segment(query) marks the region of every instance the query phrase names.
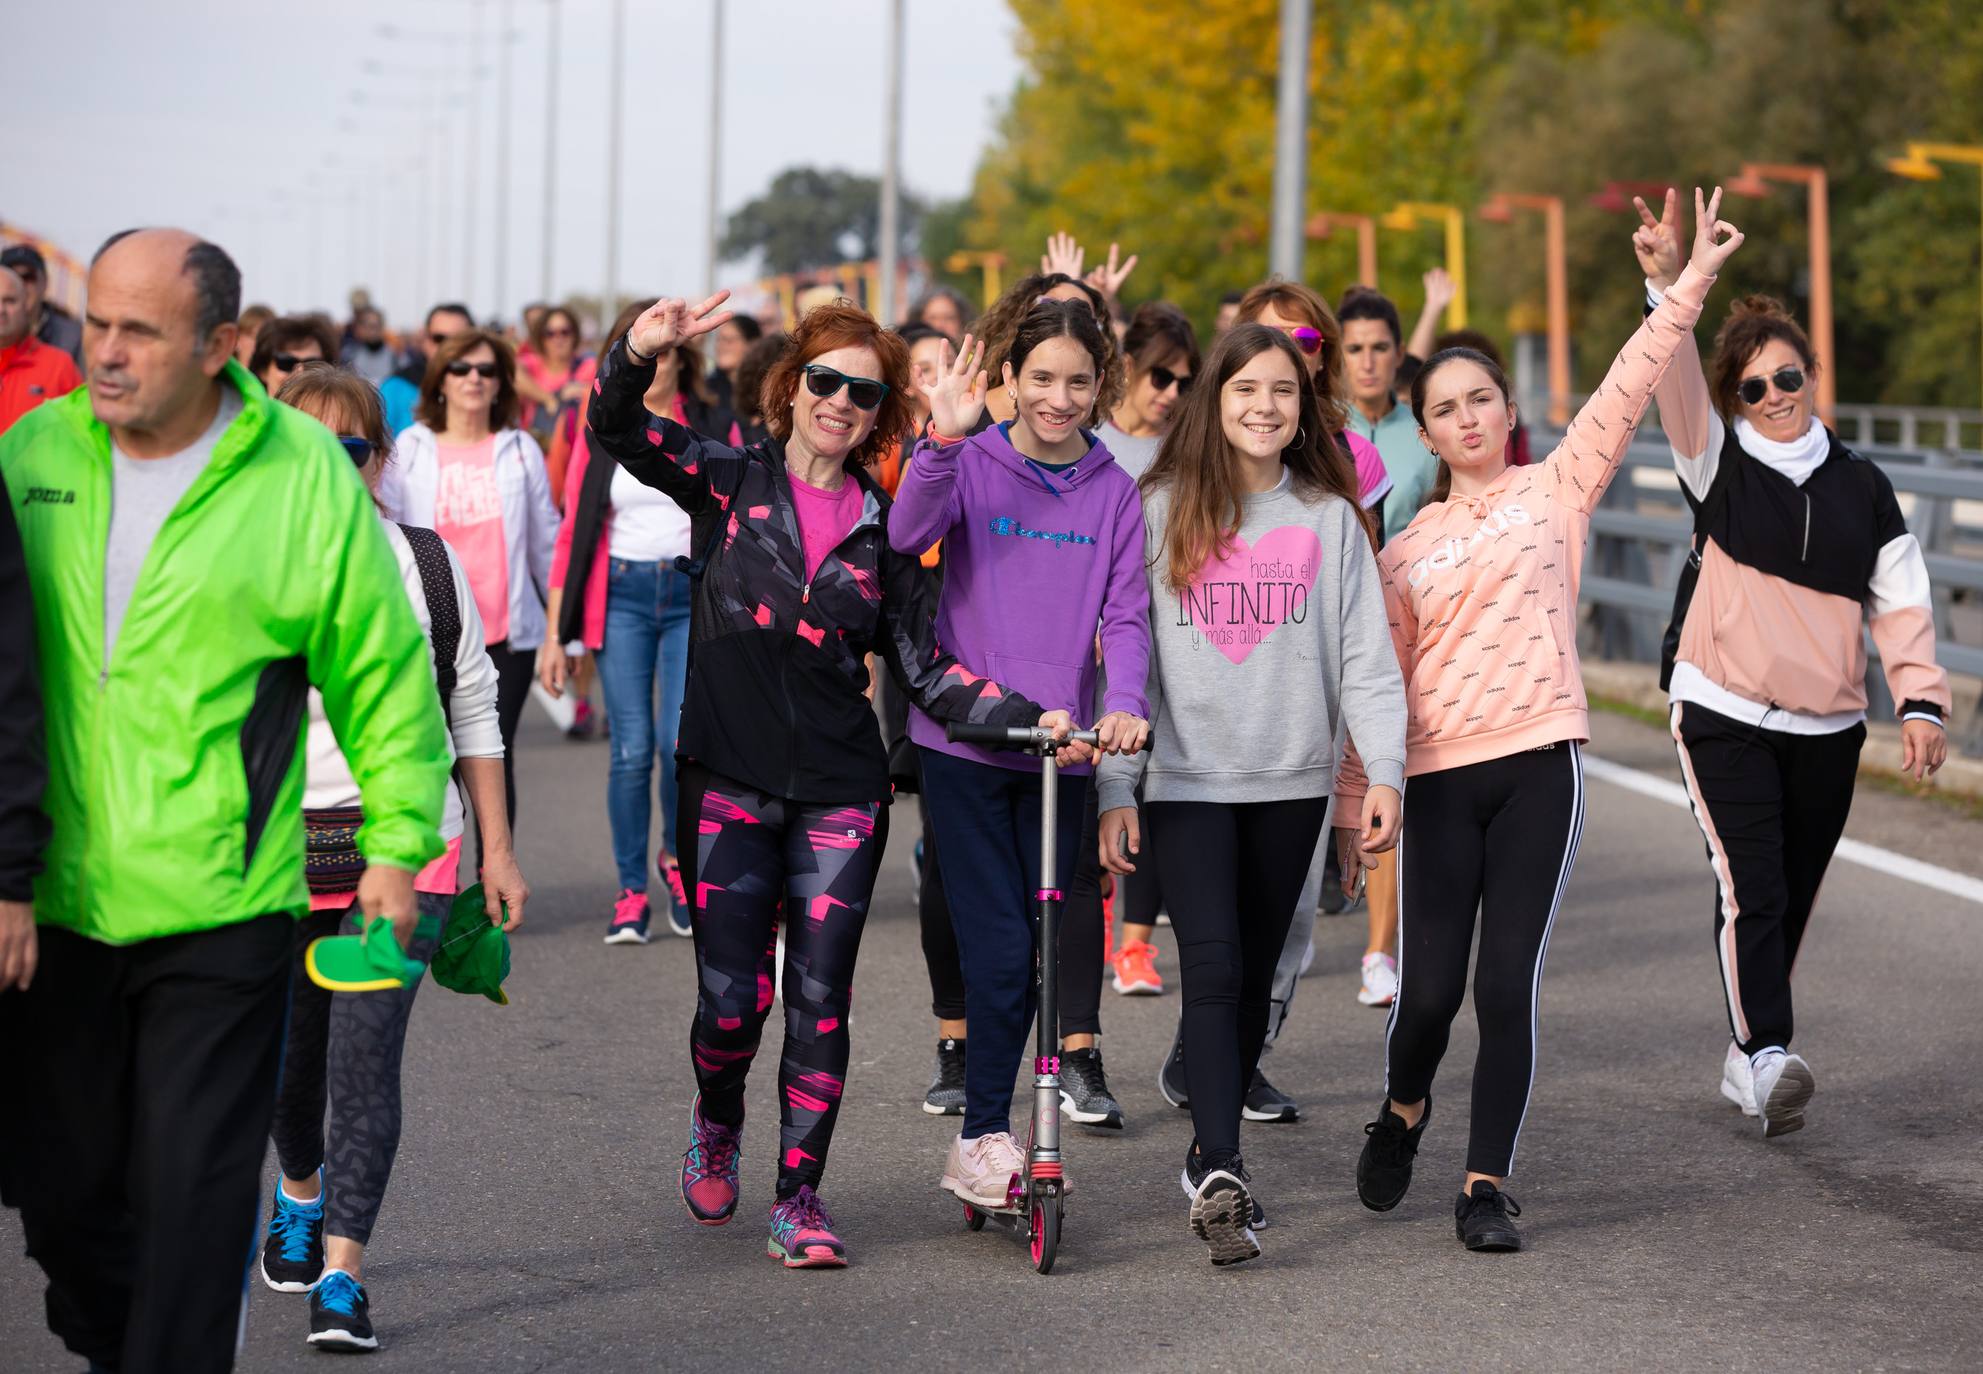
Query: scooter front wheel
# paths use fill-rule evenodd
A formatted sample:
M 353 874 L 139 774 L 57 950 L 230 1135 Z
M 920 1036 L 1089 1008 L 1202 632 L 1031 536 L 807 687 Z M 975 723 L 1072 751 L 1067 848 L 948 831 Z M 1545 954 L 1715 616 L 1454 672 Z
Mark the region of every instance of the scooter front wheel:
M 1036 1191 L 1031 1208 L 1031 1257 L 1037 1272 L 1043 1275 L 1051 1273 L 1056 1258 L 1062 1215 L 1061 1196 L 1058 1184 L 1044 1184 Z

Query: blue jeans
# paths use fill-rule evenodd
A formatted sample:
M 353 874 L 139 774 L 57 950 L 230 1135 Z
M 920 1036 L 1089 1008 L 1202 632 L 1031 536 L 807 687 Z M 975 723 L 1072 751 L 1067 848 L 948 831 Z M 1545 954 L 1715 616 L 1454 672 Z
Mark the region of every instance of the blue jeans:
M 649 789 L 658 744 L 664 846 L 670 854 L 677 853 L 676 743 L 685 684 L 692 590 L 691 580 L 667 562 L 631 562 L 613 557 L 609 562 L 604 642 L 596 657 L 611 734 L 608 810 L 619 888 L 646 891 L 651 810 Z

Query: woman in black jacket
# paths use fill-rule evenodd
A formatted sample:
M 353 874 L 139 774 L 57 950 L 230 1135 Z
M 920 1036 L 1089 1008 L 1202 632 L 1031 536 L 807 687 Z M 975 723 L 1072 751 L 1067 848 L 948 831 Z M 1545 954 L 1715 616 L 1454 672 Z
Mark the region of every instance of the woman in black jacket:
M 693 308 L 679 300 L 660 300 L 607 353 L 589 416 L 591 443 L 642 482 L 666 492 L 689 516 L 697 580 L 692 609 L 690 670 L 679 740 L 680 815 L 698 837 L 680 856 L 694 924 L 699 993 L 691 1043 L 699 1089 L 680 1187 L 697 1222 L 722 1225 L 735 1213 L 745 1079 L 771 1002 L 779 911 L 787 912 L 784 981 L 787 1023 L 780 1075 L 782 1126 L 769 1252 L 790 1267 L 844 1265 L 846 1252 L 817 1196 L 850 1053 L 845 1021 L 856 953 L 885 839 L 890 790 L 886 755 L 868 695 L 867 653 L 878 655 L 909 698 L 939 719 L 1069 729 L 1071 721 L 964 669 L 933 641 L 930 591 L 917 559 L 891 552 L 885 532 L 889 501 L 866 468 L 907 422 L 908 353 L 900 341 L 852 305 L 821 306 L 807 315 L 763 389 L 770 439 L 741 449 L 700 436 L 641 404 L 658 354 L 724 324 L 726 291 Z

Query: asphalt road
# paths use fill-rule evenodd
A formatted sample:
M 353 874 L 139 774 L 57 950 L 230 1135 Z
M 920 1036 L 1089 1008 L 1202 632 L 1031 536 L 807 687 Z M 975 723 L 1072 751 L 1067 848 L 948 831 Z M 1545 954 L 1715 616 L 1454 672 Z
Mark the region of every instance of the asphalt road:
M 1983 907 L 1854 865 L 1835 864 L 1798 976 L 1800 1041 L 1820 1083 L 1805 1132 L 1767 1143 L 1716 1092 L 1726 1034 L 1709 938 L 1710 884 L 1697 831 L 1683 810 L 1595 780 L 1578 871 L 1549 951 L 1537 1084 L 1514 1180 L 1531 1248 L 1521 1255 L 1469 1255 L 1451 1231 L 1475 1032 L 1461 1014 L 1413 1194 L 1391 1215 L 1368 1214 L 1354 1199 L 1353 1164 L 1380 1092 L 1382 1015 L 1354 1002 L 1361 914 L 1318 922 L 1318 957 L 1269 1072 L 1304 1105 L 1299 1125 L 1247 1125 L 1243 1147 L 1273 1221 L 1261 1261 L 1215 1272 L 1188 1230 L 1176 1172 L 1191 1131 L 1152 1081 L 1177 1015 L 1178 998 L 1104 998 L 1105 1053 L 1129 1128 L 1107 1136 L 1071 1130 L 1065 1148 L 1076 1183 L 1056 1273 L 1036 1276 L 1013 1238 L 964 1230 L 959 1206 L 935 1187 L 950 1124 L 918 1111 L 934 1044 L 906 865 L 915 812 L 903 807 L 857 980 L 853 1065 L 825 1193 L 854 1257 L 844 1272 L 787 1272 L 763 1256 L 775 1119 L 776 1017 L 750 1089 L 743 1209 L 728 1228 L 693 1226 L 674 1192 L 692 1080 L 685 1039 L 694 988 L 689 943 L 664 937 L 644 949 L 601 944 L 612 887 L 603 805 L 605 748 L 559 740 L 533 711 L 522 746 L 521 855 L 537 896 L 519 941 L 508 1009 L 426 988 L 408 1045 L 406 1139 L 366 1270 L 385 1370 L 1506 1368 L 1813 1369 L 1976 1368 L 1983 1359 L 1983 1153 L 1976 1142 L 1983 1094 Z M 1922 802 L 1863 790 L 1850 834 L 1971 873 L 1983 872 L 1983 826 Z M 39 1272 L 22 1256 L 14 1217 L 0 1212 L 0 1368 L 76 1369 L 42 1326 Z M 254 1289 L 243 1369 L 309 1368 L 306 1299 Z M 1655 729 L 1604 718 L 1592 753 L 1671 774 L 1670 752 Z

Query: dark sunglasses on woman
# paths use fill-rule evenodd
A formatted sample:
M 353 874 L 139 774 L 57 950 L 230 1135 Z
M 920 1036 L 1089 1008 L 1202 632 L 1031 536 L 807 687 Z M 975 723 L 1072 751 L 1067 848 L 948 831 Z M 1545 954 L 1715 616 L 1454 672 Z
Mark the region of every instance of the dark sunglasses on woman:
M 1175 386 L 1180 397 L 1187 392 L 1193 379 L 1191 374 L 1178 374 L 1160 366 L 1151 366 L 1149 375 L 1153 388 L 1160 393 L 1166 391 Z
M 372 457 L 374 449 L 370 441 L 362 437 L 346 435 L 339 435 L 338 441 L 354 464 L 362 468 Z
M 816 397 L 824 399 L 835 395 L 843 386 L 847 389 L 849 401 L 858 409 L 868 411 L 875 410 L 891 390 L 887 383 L 871 379 L 852 377 L 824 365 L 812 364 L 802 368 L 808 390 Z
M 1773 382 L 1777 390 L 1784 395 L 1794 395 L 1802 389 L 1806 380 L 1804 372 L 1797 365 L 1788 365 L 1776 370 L 1769 378 L 1755 377 L 1744 379 L 1737 389 L 1738 396 L 1747 405 L 1759 404 L 1767 393 L 1767 382 Z
M 473 363 L 463 360 L 457 360 L 447 365 L 446 369 L 447 375 L 459 378 L 468 376 L 472 372 L 485 379 L 493 380 L 500 375 L 500 367 L 494 363 Z
M 275 370 L 284 373 L 292 372 L 308 363 L 322 362 L 321 358 L 307 358 L 287 353 L 278 352 L 272 355 L 272 360 Z

